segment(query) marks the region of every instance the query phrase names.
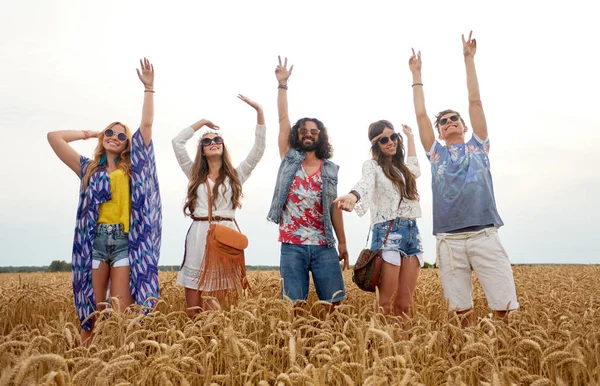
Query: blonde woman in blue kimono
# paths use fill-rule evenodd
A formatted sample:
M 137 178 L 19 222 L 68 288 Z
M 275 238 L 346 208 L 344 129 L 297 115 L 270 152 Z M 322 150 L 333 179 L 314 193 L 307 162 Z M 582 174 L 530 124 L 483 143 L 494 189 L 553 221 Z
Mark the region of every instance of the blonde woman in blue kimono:
M 112 307 L 121 313 L 134 302 L 150 306 L 150 298 L 158 297 L 159 293 L 157 269 L 160 244 L 162 214 L 152 139 L 152 127 L 154 115 L 154 69 L 148 59 L 140 60 L 141 69 L 137 70 L 138 76 L 144 87 L 144 99 L 140 127 L 133 135 L 127 126 L 120 122 L 113 122 L 102 131 L 80 130 L 62 130 L 48 133 L 48 141 L 56 154 L 81 180 L 79 201 L 73 248 L 72 263 L 73 288 L 76 308 L 82 327 L 81 340 L 84 345 L 90 344 L 94 322 L 92 313 L 105 307 L 97 304 L 105 301 L 109 278 L 111 283 Z M 70 142 L 97 137 L 98 141 L 92 160 L 80 155 L 71 147 Z

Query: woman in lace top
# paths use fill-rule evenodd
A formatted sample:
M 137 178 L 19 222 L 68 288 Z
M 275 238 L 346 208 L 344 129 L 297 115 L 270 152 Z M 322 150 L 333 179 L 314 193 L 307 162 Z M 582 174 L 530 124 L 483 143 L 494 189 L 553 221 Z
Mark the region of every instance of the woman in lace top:
M 257 111 L 257 123 L 255 133 L 255 143 L 245 160 L 240 163 L 238 167 L 234 168 L 226 146 L 217 126 L 210 121 L 203 119 L 184 129 L 172 140 L 174 151 L 180 166 L 189 180 L 187 197 L 183 213 L 194 220 L 189 229 L 186 237 L 184 259 L 176 282 L 184 287 L 189 316 L 193 318 L 202 308 L 214 310 L 220 308 L 219 303 L 210 301 L 203 305 L 202 295 L 216 296 L 219 301 L 223 301 L 222 296 L 229 291 L 236 290 L 245 280 L 245 266 L 235 270 L 225 266 L 219 268 L 217 272 L 202 272 L 207 232 L 209 228 L 208 217 L 208 196 L 206 180 L 209 184 L 214 202 L 212 213 L 213 221 L 237 230 L 234 219 L 236 209 L 241 207 L 242 185 L 249 177 L 263 155 L 265 147 L 265 135 L 264 116 L 262 108 L 259 104 L 243 96 L 237 96 Z M 199 140 L 195 160 L 192 161 L 186 150 L 186 142 L 203 126 L 210 128 Z M 199 282 L 202 277 L 211 277 L 217 279 Z
M 362 177 L 349 194 L 338 198 L 334 202 L 342 209 L 349 211 L 356 209 L 358 215 L 363 216 L 367 211 L 371 212 L 372 239 L 371 250 L 383 249 L 383 264 L 381 280 L 379 286 L 380 304 L 385 314 L 393 314 L 405 318 L 408 313 L 412 297 L 417 281 L 420 268 L 423 263 L 421 238 L 416 222 L 421 213 L 416 185 L 416 178 L 421 175 L 415 150 L 414 137 L 411 128 L 403 124 L 403 131 L 407 137 L 407 159 L 404 163 L 404 149 L 402 136 L 394 131 L 394 126 L 388 121 L 382 120 L 373 123 L 369 126 L 368 135 L 371 145 L 372 158 L 363 164 Z M 390 226 L 391 228 L 386 243 L 382 243 Z M 395 291 L 393 306 L 390 300 Z

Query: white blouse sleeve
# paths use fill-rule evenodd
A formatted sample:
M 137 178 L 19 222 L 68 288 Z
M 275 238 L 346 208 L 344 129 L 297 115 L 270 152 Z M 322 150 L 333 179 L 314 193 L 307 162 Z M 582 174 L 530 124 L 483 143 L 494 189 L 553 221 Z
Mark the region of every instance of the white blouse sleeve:
M 362 177 L 353 188 L 360 196 L 360 200 L 356 203 L 355 209 L 356 213 L 361 217 L 368 211 L 371 206 L 374 194 L 376 177 L 376 162 L 372 160 L 369 160 L 364 162 L 362 169 Z
M 264 153 L 265 148 L 266 144 L 266 125 L 256 125 L 255 134 L 255 142 L 253 146 L 245 160 L 240 163 L 236 170 L 239 177 L 243 184 L 250 176 L 253 170 L 261 159 Z
M 192 138 L 195 132 L 191 127 L 187 127 L 180 132 L 172 141 L 173 149 L 178 162 L 182 170 L 188 178 L 193 164 L 193 162 L 188 153 L 186 149 L 186 144 L 188 140 Z
M 415 176 L 415 178 L 418 178 L 421 174 L 418 158 L 415 156 L 408 156 L 407 159 L 406 165 L 409 169 Z

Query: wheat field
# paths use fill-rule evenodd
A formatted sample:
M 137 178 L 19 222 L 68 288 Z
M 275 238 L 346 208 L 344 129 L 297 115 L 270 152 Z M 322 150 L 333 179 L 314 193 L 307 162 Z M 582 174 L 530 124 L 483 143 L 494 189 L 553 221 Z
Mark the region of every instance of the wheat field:
M 493 318 L 486 306 L 485 297 L 479 285 L 474 286 L 475 326 L 462 329 L 456 317 L 445 309 L 437 269 L 422 270 L 414 300 L 411 320 L 405 328 L 398 327 L 397 319 L 378 314 L 375 295 L 360 291 L 351 281 L 349 272 L 345 273 L 348 299 L 334 313 L 323 315 L 326 304 L 317 300 L 313 291 L 306 305 L 296 306 L 279 299 L 278 272 L 249 272 L 249 278 L 255 293 L 227 311 L 203 312 L 192 321 L 186 316 L 183 290 L 175 284 L 176 272 L 161 273 L 161 297 L 153 311 L 143 316 L 137 309 L 121 315 L 106 309 L 99 313 L 93 343 L 87 348 L 80 346 L 79 330 L 74 308 L 69 274 L 0 274 L 0 385 L 301 385 L 511 385 L 600 385 L 600 266 L 537 266 L 513 268 L 521 310 L 511 313 L 506 321 Z

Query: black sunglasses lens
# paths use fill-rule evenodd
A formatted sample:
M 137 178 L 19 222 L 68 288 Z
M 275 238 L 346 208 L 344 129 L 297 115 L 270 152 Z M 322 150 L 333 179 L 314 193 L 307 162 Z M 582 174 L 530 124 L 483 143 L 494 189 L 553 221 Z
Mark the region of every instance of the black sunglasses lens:
M 213 140 L 215 144 L 220 145 L 224 143 L 223 138 L 219 136 L 215 137 L 214 136 Z
M 106 131 L 105 129 L 104 135 L 107 137 L 112 137 L 114 135 L 114 131 L 111 129 L 107 129 Z
M 117 137 L 118 139 L 122 141 L 126 141 L 127 139 L 127 135 L 124 133 L 119 133 Z
M 212 140 L 211 138 L 204 138 L 201 140 L 201 144 L 204 146 L 209 146 L 211 144 Z
M 392 141 L 396 141 L 398 138 L 399 137 L 397 133 L 395 133 L 391 135 L 390 138 Z
M 316 135 L 319 134 L 319 130 L 317 129 L 311 129 L 310 132 L 312 135 Z
M 387 144 L 390 139 L 389 137 L 382 137 L 379 141 L 380 143 L 384 145 Z

